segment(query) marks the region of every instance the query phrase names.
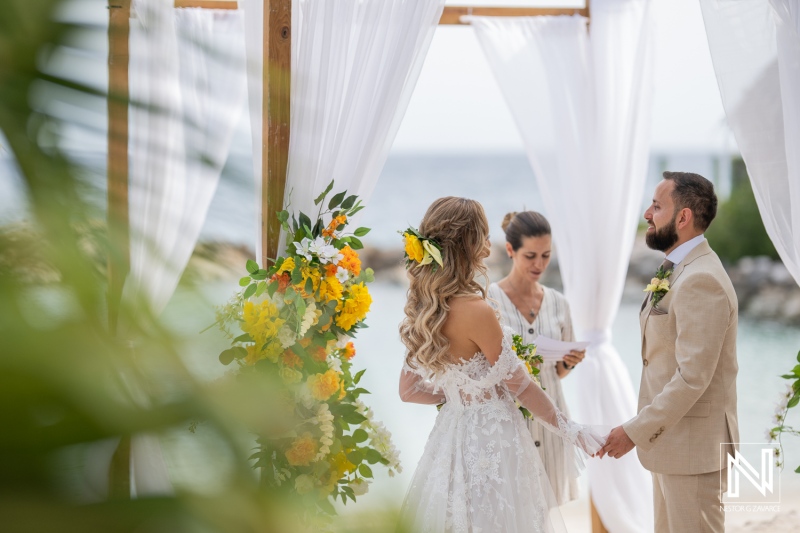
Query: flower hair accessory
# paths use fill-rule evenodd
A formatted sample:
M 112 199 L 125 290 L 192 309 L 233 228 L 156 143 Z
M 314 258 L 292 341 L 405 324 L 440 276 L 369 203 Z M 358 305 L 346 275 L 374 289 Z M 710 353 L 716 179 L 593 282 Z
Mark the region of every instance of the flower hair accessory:
M 440 244 L 434 240 L 420 235 L 418 231 L 411 227 L 401 233 L 404 238 L 406 265 L 408 268 L 414 261 L 420 265 L 427 265 L 435 262 L 434 269 L 443 266 L 442 255 L 441 256 L 442 249 Z

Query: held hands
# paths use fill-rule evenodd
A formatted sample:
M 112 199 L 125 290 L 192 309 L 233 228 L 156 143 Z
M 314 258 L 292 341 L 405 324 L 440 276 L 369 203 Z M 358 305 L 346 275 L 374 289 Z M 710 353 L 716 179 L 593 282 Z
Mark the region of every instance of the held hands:
M 632 450 L 635 446 L 634 442 L 633 442 L 621 426 L 617 426 L 611 431 L 605 444 L 597 454 L 600 459 L 607 455 L 614 458 L 620 458 Z

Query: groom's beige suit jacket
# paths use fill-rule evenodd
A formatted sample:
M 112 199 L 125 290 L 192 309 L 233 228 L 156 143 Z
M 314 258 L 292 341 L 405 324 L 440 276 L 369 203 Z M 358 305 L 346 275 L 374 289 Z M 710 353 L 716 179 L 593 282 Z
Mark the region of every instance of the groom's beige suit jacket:
M 704 239 L 677 265 L 669 278 L 670 289 L 655 308 L 648 302 L 640 313 L 643 364 L 637 416 L 623 424 L 623 428 L 635 444 L 642 465 L 652 472 L 663 474 L 692 475 L 717 471 L 726 467 L 725 456 L 720 450 L 733 452 L 733 448 L 721 443 L 738 443 L 738 429 L 736 379 L 738 368 L 736 350 L 738 303 L 732 284 L 718 257 Z

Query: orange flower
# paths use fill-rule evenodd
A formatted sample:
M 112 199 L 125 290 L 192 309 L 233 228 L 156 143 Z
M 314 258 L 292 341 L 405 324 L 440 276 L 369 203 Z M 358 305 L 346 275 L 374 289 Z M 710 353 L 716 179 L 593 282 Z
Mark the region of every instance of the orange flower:
M 277 291 L 281 294 L 285 292 L 291 281 L 289 274 L 285 272 L 281 274 L 277 274 L 273 275 L 270 279 L 271 282 L 277 280 L 279 284 Z
M 312 358 L 318 361 L 322 362 L 326 361 L 327 357 L 327 353 L 324 347 L 318 346 L 314 346 L 310 351 Z
M 338 265 L 343 267 L 350 271 L 355 276 L 359 276 L 361 269 L 361 264 L 360 259 L 356 251 L 349 246 L 345 246 L 339 252 L 344 256 L 342 260 L 339 261 Z
M 314 374 L 308 378 L 307 383 L 313 397 L 319 401 L 326 401 L 335 393 L 340 390 L 340 379 L 338 373 L 331 369 L 323 374 Z
M 310 433 L 306 432 L 300 437 L 294 440 L 291 447 L 284 453 L 289 463 L 294 466 L 307 466 L 317 454 L 317 443 L 312 437 Z
M 348 342 L 344 348 L 343 350 L 343 354 L 342 354 L 345 359 L 350 360 L 356 355 L 356 351 L 353 342 Z
M 347 220 L 347 215 L 340 215 L 340 216 L 333 218 L 327 227 L 322 233 L 323 237 L 331 237 L 339 226 L 345 224 Z
M 328 263 L 325 267 L 325 276 L 328 277 L 335 277 L 338 267 L 332 263 Z
M 291 368 L 302 368 L 303 364 L 302 360 L 290 349 L 287 349 L 282 356 L 282 361 L 285 366 Z
M 310 344 L 311 343 L 311 339 L 307 337 L 305 337 L 299 341 L 299 343 L 303 348 L 307 348 Z

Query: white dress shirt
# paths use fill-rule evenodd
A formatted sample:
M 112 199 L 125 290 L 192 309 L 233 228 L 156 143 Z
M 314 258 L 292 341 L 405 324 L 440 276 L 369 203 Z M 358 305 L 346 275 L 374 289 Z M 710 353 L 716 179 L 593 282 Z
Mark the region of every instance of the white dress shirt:
M 666 256 L 666 259 L 672 262 L 676 266 L 685 259 L 685 258 L 691 251 L 693 249 L 705 240 L 704 235 L 700 234 L 679 246 Z

